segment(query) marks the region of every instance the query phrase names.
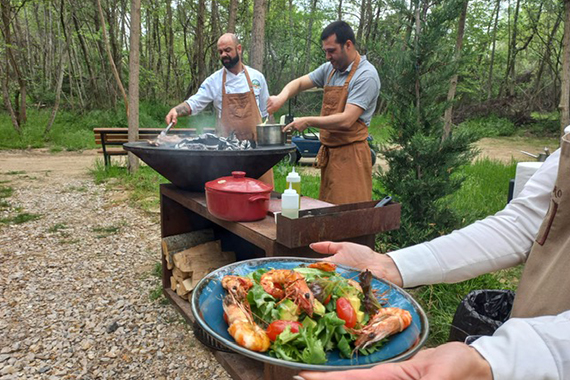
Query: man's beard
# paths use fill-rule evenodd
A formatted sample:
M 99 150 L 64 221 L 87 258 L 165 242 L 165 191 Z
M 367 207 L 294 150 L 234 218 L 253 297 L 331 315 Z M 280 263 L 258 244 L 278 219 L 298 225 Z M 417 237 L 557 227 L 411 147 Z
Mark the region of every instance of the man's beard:
M 229 61 L 225 61 L 222 59 L 221 61 L 224 67 L 228 69 L 230 69 L 236 66 L 240 59 L 240 58 L 239 54 L 235 54 L 237 55 L 233 58 L 230 58 Z

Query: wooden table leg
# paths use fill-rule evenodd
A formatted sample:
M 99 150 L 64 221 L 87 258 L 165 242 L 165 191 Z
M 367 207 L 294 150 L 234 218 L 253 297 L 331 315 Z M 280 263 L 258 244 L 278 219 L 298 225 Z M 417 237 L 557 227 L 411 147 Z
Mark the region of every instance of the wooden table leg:
M 292 380 L 293 376 L 298 374 L 299 370 L 294 369 L 280 366 L 271 365 L 266 363 L 264 366 L 264 375 L 263 380 Z

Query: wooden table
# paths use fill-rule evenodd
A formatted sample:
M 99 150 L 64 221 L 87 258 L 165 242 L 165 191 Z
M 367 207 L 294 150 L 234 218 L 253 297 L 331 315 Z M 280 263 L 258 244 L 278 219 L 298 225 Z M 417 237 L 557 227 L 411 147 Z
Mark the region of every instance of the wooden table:
M 222 250 L 235 252 L 237 260 L 249 259 L 259 257 L 287 256 L 304 257 L 323 257 L 310 249 L 307 245 L 291 248 L 279 243 L 276 223 L 274 215 L 268 215 L 265 219 L 254 222 L 230 222 L 218 219 L 208 212 L 204 193 L 189 192 L 168 184 L 160 187 L 161 203 L 161 234 L 162 238 L 208 228 L 213 229 L 217 238 L 221 240 Z M 267 364 L 236 354 L 214 351 L 215 357 L 235 380 L 272 380 L 289 379 L 299 371 Z M 170 289 L 170 280 L 171 272 L 167 267 L 164 255 L 162 255 L 163 281 L 163 292 L 189 323 L 194 321 L 189 302 L 183 299 Z M 399 227 L 400 205 L 393 205 L 385 209 L 386 220 L 373 226 L 379 232 Z M 333 205 L 306 197 L 301 197 L 301 210 L 325 208 Z M 356 242 L 374 248 L 375 233 L 369 233 L 347 239 L 340 237 L 341 240 Z M 277 193 L 273 193 L 270 210 L 279 202 Z M 370 223 L 366 222 L 367 228 L 370 229 Z M 283 237 L 282 230 L 279 236 Z

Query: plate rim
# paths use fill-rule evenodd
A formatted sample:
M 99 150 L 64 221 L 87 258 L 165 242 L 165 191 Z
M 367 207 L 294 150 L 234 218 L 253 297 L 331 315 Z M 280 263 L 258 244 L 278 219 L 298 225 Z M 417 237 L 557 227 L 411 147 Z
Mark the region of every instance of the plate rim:
M 323 364 L 310 364 L 306 363 L 289 361 L 249 350 L 236 344 L 237 343 L 225 340 L 200 317 L 198 292 L 192 291 L 191 304 L 191 310 L 195 321 L 209 334 L 220 343 L 232 349 L 235 353 L 240 354 L 267 364 L 281 366 L 299 370 L 320 371 L 339 371 L 355 369 L 366 369 L 381 364 L 403 361 L 414 355 L 422 348 L 426 341 L 429 333 L 429 321 L 425 312 L 419 303 L 401 287 L 385 279 L 380 278 L 373 274 L 375 279 L 388 285 L 394 288 L 410 302 L 420 317 L 421 332 L 416 343 L 405 351 L 391 358 L 378 362 L 350 365 L 340 365 L 336 366 Z M 310 263 L 324 261 L 324 259 L 284 256 L 277 257 L 267 257 L 257 258 L 234 262 L 219 268 L 209 273 L 198 282 L 194 289 L 199 289 L 207 285 L 205 282 L 213 280 L 216 273 L 223 271 L 232 266 L 243 265 L 248 263 L 290 261 L 298 261 Z M 342 264 L 335 264 L 344 270 L 362 272 L 362 270 Z

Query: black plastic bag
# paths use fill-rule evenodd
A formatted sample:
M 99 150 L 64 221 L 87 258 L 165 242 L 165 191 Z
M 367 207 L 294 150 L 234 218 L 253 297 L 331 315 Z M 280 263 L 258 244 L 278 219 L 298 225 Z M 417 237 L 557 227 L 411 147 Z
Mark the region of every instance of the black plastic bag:
M 450 331 L 449 341 L 459 341 L 464 342 L 467 336 L 474 335 L 491 335 L 509 318 L 513 303 L 515 292 L 508 290 L 476 290 L 471 292 L 462 300 L 455 313 Z

